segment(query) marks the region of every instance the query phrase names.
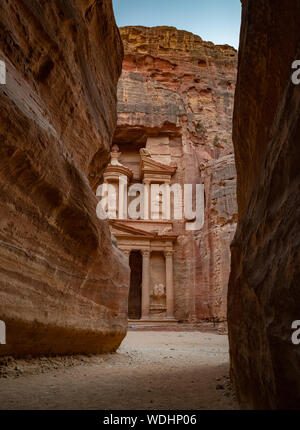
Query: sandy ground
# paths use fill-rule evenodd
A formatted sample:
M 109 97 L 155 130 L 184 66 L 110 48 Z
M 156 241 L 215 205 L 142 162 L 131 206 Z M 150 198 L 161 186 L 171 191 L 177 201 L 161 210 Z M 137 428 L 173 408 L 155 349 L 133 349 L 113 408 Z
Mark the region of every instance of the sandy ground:
M 101 410 L 164 409 L 170 410 L 183 409 L 233 409 L 237 408 L 230 386 L 228 375 L 229 368 L 228 359 L 228 336 L 211 333 L 191 332 L 134 332 L 130 331 L 117 353 L 99 356 L 83 356 L 59 358 L 46 358 L 23 360 L 3 360 L 0 369 L 0 409 L 78 409 L 82 410 L 95 409 Z

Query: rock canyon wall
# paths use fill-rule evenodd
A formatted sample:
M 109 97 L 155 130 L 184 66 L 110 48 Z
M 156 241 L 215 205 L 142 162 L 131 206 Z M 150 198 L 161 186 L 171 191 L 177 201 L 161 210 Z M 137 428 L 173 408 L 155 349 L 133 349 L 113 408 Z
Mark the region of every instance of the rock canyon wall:
M 233 98 L 235 88 L 237 61 L 237 51 L 228 45 L 218 46 L 188 32 L 168 27 L 125 27 L 120 29 L 125 51 L 122 74 L 118 88 L 118 126 L 113 141 L 125 155 L 145 146 L 156 161 L 170 164 L 175 162 L 178 168 L 170 183 L 189 184 L 205 184 L 205 223 L 203 228 L 196 231 L 186 231 L 184 221 L 173 221 L 173 231 L 178 237 L 175 245 L 174 264 L 175 299 L 175 316 L 178 320 L 195 322 L 200 320 L 225 319 L 227 291 L 230 263 L 230 245 L 236 225 L 235 167 L 231 135 L 232 127 Z
M 99 177 L 107 162 L 116 122 L 116 88 L 121 69 L 123 50 L 119 32 L 116 26 L 110 0 L 98 2 L 83 0 L 52 1 L 32 0 L 28 1 L 8 0 L 0 3 L 0 58 L 5 61 L 7 69 L 7 83 L 0 86 L 0 317 L 7 325 L 7 345 L 0 345 L 0 355 L 23 355 L 80 353 L 114 351 L 126 334 L 129 269 L 124 257 L 112 243 L 108 224 L 96 218 L 96 198 L 91 186 L 94 176 Z
M 299 143 L 300 127 L 300 85 L 294 85 L 291 79 L 293 61 L 300 59 L 300 1 L 288 1 L 244 0 L 239 57 L 239 70 L 235 102 L 233 137 L 235 149 L 238 181 L 238 198 L 239 220 L 237 231 L 232 247 L 232 267 L 230 279 L 228 301 L 228 318 L 232 376 L 238 397 L 243 407 L 262 409 L 269 408 L 298 409 L 300 398 L 300 347 L 291 343 L 292 321 L 300 319 L 300 298 L 299 294 L 300 268 L 299 252 L 300 246 L 300 177 L 299 173 L 300 159 Z

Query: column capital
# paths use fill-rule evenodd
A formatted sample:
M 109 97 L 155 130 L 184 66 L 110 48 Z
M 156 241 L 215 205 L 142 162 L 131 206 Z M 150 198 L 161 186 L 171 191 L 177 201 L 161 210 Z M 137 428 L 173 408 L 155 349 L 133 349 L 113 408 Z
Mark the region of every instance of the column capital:
M 151 180 L 148 178 L 144 178 L 143 180 L 143 184 L 146 185 L 150 185 L 151 184 Z
M 168 250 L 164 251 L 164 253 L 165 257 L 172 257 L 174 253 L 174 251 L 172 250 Z
M 124 255 L 129 256 L 131 251 L 131 249 L 122 249 L 123 254 L 126 254 Z
M 151 251 L 149 250 L 141 250 L 141 252 L 144 258 L 145 257 L 149 257 L 151 253 Z

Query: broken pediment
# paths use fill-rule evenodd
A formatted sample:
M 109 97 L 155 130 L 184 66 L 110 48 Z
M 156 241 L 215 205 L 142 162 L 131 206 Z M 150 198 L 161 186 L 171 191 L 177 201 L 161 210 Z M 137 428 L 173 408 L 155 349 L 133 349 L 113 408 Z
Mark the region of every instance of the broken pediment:
M 154 160 L 151 156 L 150 152 L 143 148 L 140 152 L 141 157 L 140 170 L 140 176 L 142 180 L 148 178 L 152 180 L 157 180 L 161 179 L 162 181 L 169 180 L 175 173 L 177 169 L 176 163 L 172 163 L 169 165 L 164 164 Z

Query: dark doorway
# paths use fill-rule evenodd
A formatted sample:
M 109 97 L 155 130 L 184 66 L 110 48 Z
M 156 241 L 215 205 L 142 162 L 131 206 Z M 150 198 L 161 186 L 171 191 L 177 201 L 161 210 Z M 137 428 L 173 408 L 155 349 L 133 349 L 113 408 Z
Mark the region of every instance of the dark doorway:
M 142 256 L 140 251 L 132 251 L 130 255 L 129 263 L 131 271 L 130 284 L 129 296 L 128 309 L 128 313 L 129 319 L 141 319 L 141 307 L 142 273 Z

